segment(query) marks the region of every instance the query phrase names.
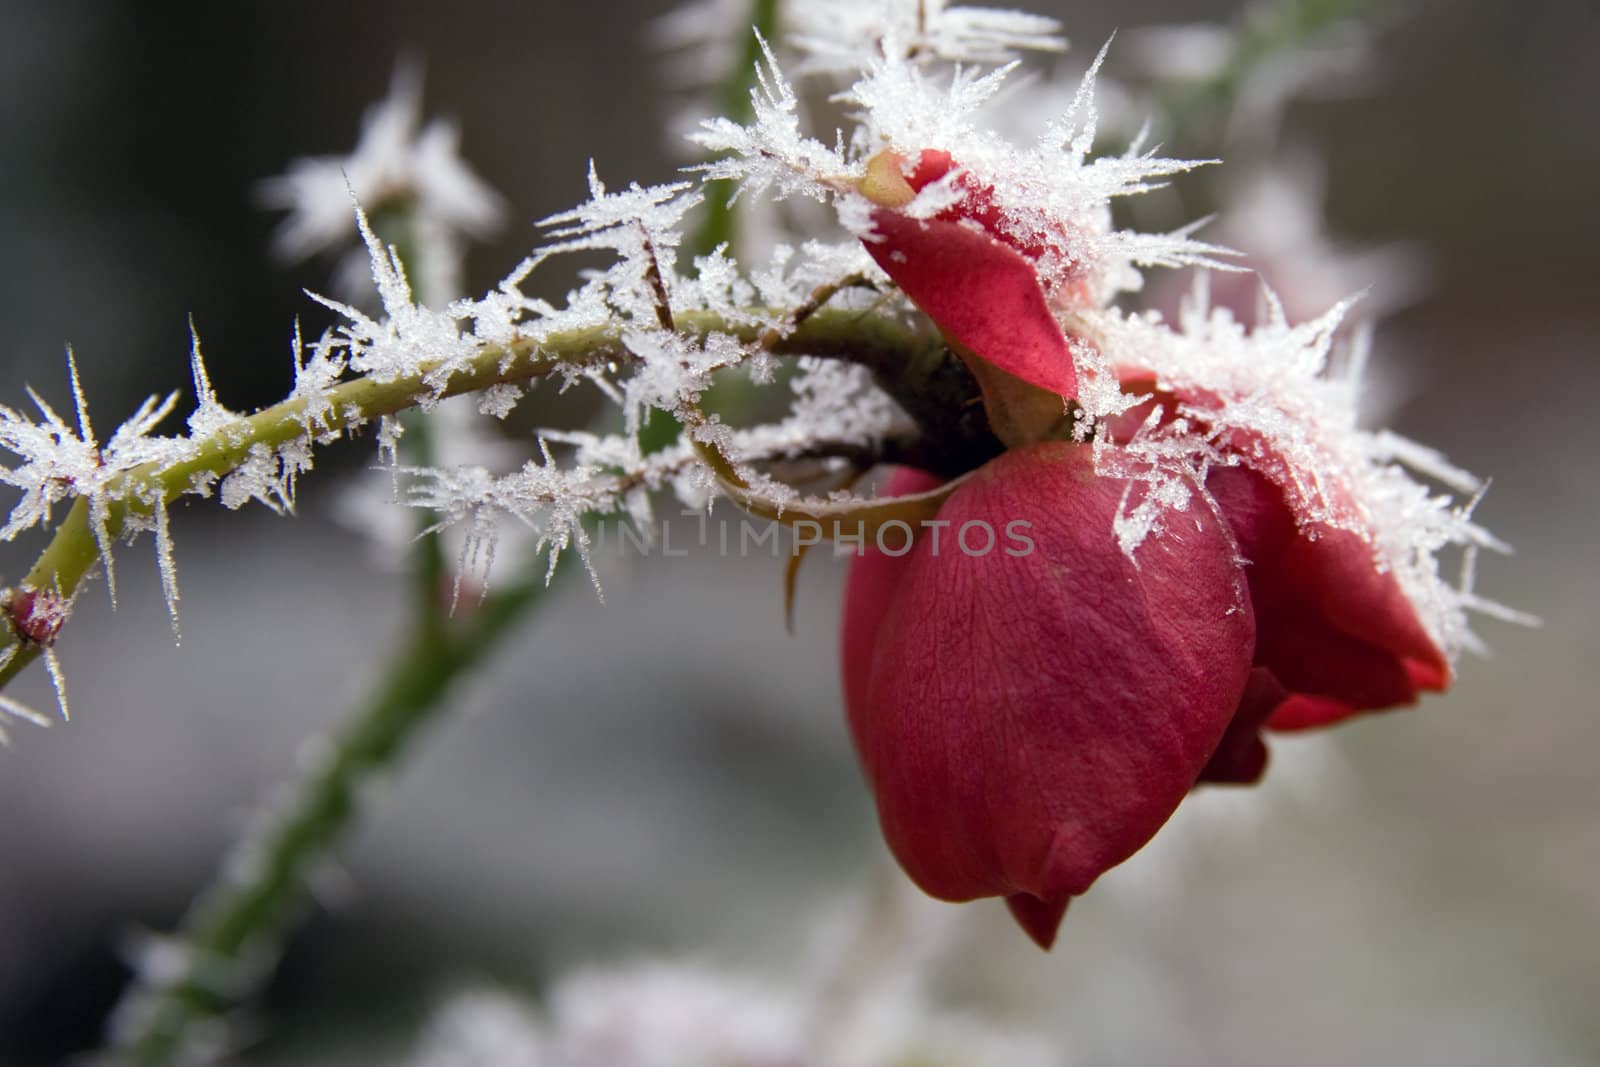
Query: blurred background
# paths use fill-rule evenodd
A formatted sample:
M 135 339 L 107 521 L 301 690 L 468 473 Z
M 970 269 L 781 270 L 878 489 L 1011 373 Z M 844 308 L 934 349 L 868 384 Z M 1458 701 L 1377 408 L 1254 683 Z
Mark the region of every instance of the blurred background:
M 1053 954 L 1038 954 L 992 902 L 968 906 L 934 981 L 938 1000 L 1062 1039 L 1072 1064 L 1571 1064 L 1600 1062 L 1600 819 L 1597 610 L 1600 284 L 1600 11 L 1591 0 L 1431 0 L 1386 17 L 1364 93 L 1293 104 L 1283 134 L 1324 154 L 1330 230 L 1353 242 L 1409 242 L 1429 258 L 1428 289 L 1379 333 L 1394 427 L 1495 481 L 1477 516 L 1518 551 L 1482 564 L 1480 590 L 1545 619 L 1542 631 L 1481 621 L 1493 658 L 1466 658 L 1450 696 L 1280 747 L 1278 770 L 1259 791 L 1199 796 L 1153 845 L 1075 905 Z M 569 966 L 654 954 L 689 955 L 780 977 L 832 907 L 892 876 L 847 742 L 834 675 L 834 622 L 843 567 L 819 554 L 803 570 L 795 637 L 783 631 L 779 567 L 766 558 L 608 561 L 604 605 L 581 580 L 565 583 L 387 783 L 283 960 L 242 1063 L 378 1062 L 402 1054 L 442 992 L 479 978 L 534 992 Z M 193 314 L 222 401 L 249 410 L 288 390 L 290 325 L 328 320 L 299 290 L 328 288 L 329 262 L 276 267 L 252 187 L 299 155 L 349 152 L 364 108 L 385 94 L 397 54 L 426 58 L 426 112 L 459 119 L 465 158 L 509 200 L 511 224 L 468 259 L 470 288 L 485 289 L 532 247 L 531 221 L 581 200 L 588 158 L 611 183 L 667 181 L 683 160 L 663 131 L 672 116 L 644 30 L 666 3 L 281 3 L 4 4 L 0 17 L 0 403 L 22 406 L 24 382 L 65 406 L 64 343 L 72 342 L 102 432 L 151 392 L 187 388 L 187 317 Z M 332 451 L 303 485 L 299 519 L 193 504 L 174 514 L 185 640 L 173 647 L 153 559 L 140 547 L 120 553 L 118 611 L 91 588 L 62 646 L 76 718 L 47 731 L 19 727 L 0 759 L 0 1063 L 49 1063 L 90 1048 L 127 975 L 120 952 L 134 930 L 171 928 L 257 800 L 294 770 L 301 741 L 357 703 L 402 624 L 405 587 L 333 518 L 335 498 L 373 454 L 361 443 Z M 1113 29 L 1231 15 L 1229 2 L 1088 1 L 1034 6 L 1063 20 L 1079 68 Z M 41 544 L 0 545 L 0 579 L 15 580 Z M 37 669 L 15 691 L 37 707 L 53 703 Z M 557 297 L 571 280 L 558 263 L 535 289 Z

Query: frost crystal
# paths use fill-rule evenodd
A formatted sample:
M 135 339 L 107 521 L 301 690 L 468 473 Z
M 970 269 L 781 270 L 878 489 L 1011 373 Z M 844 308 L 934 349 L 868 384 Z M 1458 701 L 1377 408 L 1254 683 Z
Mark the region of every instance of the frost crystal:
M 1013 10 L 948 5 L 942 0 L 816 0 L 791 6 L 793 43 L 805 55 L 802 70 L 852 74 L 888 54 L 919 62 L 934 59 L 976 64 L 1005 64 L 1024 51 L 1061 52 L 1067 44 L 1055 19 Z
M 146 465 L 165 466 L 189 454 L 189 442 L 151 436 L 152 431 L 172 411 L 178 397 L 174 393 L 162 400 L 151 396 L 113 435 L 103 448 L 94 436 L 75 361 L 69 349 L 68 360 L 78 428 L 69 427 L 46 402 L 29 388 L 28 393 L 43 419 L 37 423 L 6 405 L 0 405 L 0 448 L 21 458 L 16 466 L 0 468 L 0 481 L 23 492 L 0 533 L 0 540 L 10 541 L 29 528 L 50 525 L 53 505 L 69 497 L 87 500 L 90 524 L 106 569 L 111 598 L 115 603 L 115 581 L 109 524 L 110 493 L 123 476 Z
M 1065 113 L 1045 126 L 1032 148 L 1018 149 L 990 129 L 982 113 L 1003 86 L 1011 66 L 984 74 L 959 68 L 943 77 L 896 53 L 876 58 L 840 99 L 856 106 L 859 125 L 849 140 L 831 148 L 800 133 L 797 96 L 768 50 L 759 90 L 752 95 L 756 118 L 745 126 L 724 118 L 707 121 L 694 139 L 705 148 L 728 156 L 703 168 L 708 178 L 737 180 L 750 196 L 776 189 L 778 197 L 803 196 L 833 201 L 845 229 L 872 240 L 872 205 L 853 186 L 865 172 L 865 159 L 887 148 L 913 161 L 926 149 L 947 152 L 959 169 L 928 187 L 904 210 L 911 217 L 927 217 L 980 192 L 1002 231 L 1020 243 L 1047 249 L 1038 267 L 1044 277 L 1080 275 L 1091 303 L 1104 304 L 1118 293 L 1142 287 L 1138 266 L 1204 265 L 1226 270 L 1225 249 L 1191 238 L 1193 226 L 1163 235 L 1113 229 L 1109 206 L 1111 199 L 1158 189 L 1163 179 L 1193 168 L 1201 162 L 1161 158 L 1136 140 L 1121 156 L 1091 156 L 1096 130 L 1093 88 L 1103 49 Z
M 3 728 L 3 720 L 7 717 L 41 727 L 47 727 L 51 724 L 48 718 L 18 701 L 0 694 L 0 745 L 10 746 L 9 736 Z M 0 653 L 0 667 L 8 660 L 9 649 Z
M 1467 608 L 1505 616 L 1506 610 L 1475 597 L 1468 578 L 1455 585 L 1441 575 L 1438 554 L 1447 547 L 1504 549 L 1503 545 L 1469 518 L 1483 483 L 1432 451 L 1391 433 L 1364 431 L 1358 424 L 1360 381 L 1353 370 L 1339 373 L 1329 365 L 1335 333 L 1350 305 L 1343 302 L 1311 322 L 1291 326 L 1274 296 L 1266 293 L 1267 315 L 1252 330 L 1239 323 L 1228 308 L 1210 307 L 1203 278 L 1173 329 L 1153 313 L 1133 315 L 1107 310 L 1088 319 L 1086 328 L 1110 363 L 1131 375 L 1152 374 L 1157 391 L 1189 398 L 1175 405 L 1176 421 L 1161 426 L 1157 411 L 1124 448 L 1105 447 L 1099 456 L 1102 467 L 1149 483 L 1148 503 L 1118 530 L 1129 552 L 1160 523 L 1163 512 L 1188 506 L 1189 489 L 1214 462 L 1238 462 L 1261 472 L 1281 488 L 1302 527 L 1322 525 L 1355 533 L 1372 545 L 1379 569 L 1392 570 L 1436 642 L 1449 656 L 1479 645 L 1465 621 Z M 1464 503 L 1417 480 L 1413 472 L 1470 498 Z M 1229 441 L 1227 458 L 1213 443 Z
M 1018 11 L 967 6 L 949 6 L 942 0 L 813 0 L 779 5 L 781 37 L 802 54 L 801 73 L 852 76 L 884 55 L 890 46 L 906 58 L 920 62 L 939 60 L 978 64 L 1004 64 L 1025 51 L 1062 52 L 1067 44 L 1055 19 Z M 670 72 L 678 85 L 702 82 L 708 71 L 726 71 L 740 37 L 748 32 L 748 4 L 741 0 L 699 0 L 682 5 L 660 18 L 653 28 L 656 42 L 663 49 L 681 53 Z
M 357 235 L 350 205 L 352 195 L 371 212 L 398 207 L 408 210 L 418 232 L 415 244 L 425 261 L 415 265 L 427 294 L 457 291 L 460 236 L 483 236 L 497 228 L 505 211 L 502 200 L 458 157 L 458 131 L 454 123 L 439 119 L 421 126 L 421 72 L 414 64 L 401 64 L 394 73 L 388 97 L 370 110 L 363 121 L 360 139 L 352 155 L 305 158 L 291 164 L 286 174 L 263 182 L 259 188 L 263 204 L 290 212 L 276 235 L 277 252 L 288 260 L 299 260 L 326 249 L 342 249 Z

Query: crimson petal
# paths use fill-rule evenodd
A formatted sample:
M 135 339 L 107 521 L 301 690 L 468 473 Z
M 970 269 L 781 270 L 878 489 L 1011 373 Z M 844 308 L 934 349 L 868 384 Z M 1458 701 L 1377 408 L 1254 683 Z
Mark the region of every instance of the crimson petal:
M 1045 300 L 1035 264 L 1011 247 L 985 232 L 977 222 L 912 218 L 891 210 L 874 210 L 874 235 L 865 241 L 866 250 L 907 296 L 933 320 L 945 336 L 997 367 L 1029 383 L 1068 398 L 1077 396 L 1075 367 L 1064 336 Z
M 1195 510 L 1137 549 L 1137 566 L 1120 551 L 1111 529 L 1128 482 L 1095 476 L 1090 448 L 1056 441 L 1013 450 L 990 462 L 956 491 L 938 514 L 947 526 L 937 547 L 927 533 L 903 559 L 868 553 L 853 566 L 843 623 L 848 711 L 859 753 L 874 791 L 886 840 L 908 874 L 929 894 L 950 901 L 1005 895 L 1030 937 L 1047 945 L 1067 900 L 1142 846 L 1168 818 L 1217 750 L 1244 690 L 1254 638 L 1253 617 L 1230 537 L 1209 510 Z M 968 555 L 957 537 L 969 523 L 969 550 L 996 539 L 991 551 Z M 1007 530 L 1022 530 L 1034 545 L 1025 553 Z
M 1303 729 L 1332 724 L 1358 712 L 1415 703 L 1422 690 L 1442 691 L 1450 683 L 1449 661 L 1430 636 L 1392 571 L 1380 570 L 1372 547 L 1355 532 L 1322 525 L 1300 530 L 1282 491 L 1267 477 L 1242 467 L 1215 468 L 1205 483 L 1238 540 L 1256 612 L 1258 633 L 1255 663 L 1270 670 L 1290 693 L 1269 720 L 1274 729 Z

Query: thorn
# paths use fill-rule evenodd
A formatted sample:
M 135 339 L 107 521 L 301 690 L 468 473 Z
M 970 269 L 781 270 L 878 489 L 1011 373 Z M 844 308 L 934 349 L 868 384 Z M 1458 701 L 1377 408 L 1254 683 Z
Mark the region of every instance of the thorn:
M 795 633 L 794 616 L 794 608 L 797 580 L 800 567 L 806 555 L 813 546 L 808 543 L 796 545 L 785 567 L 784 580 L 784 612 L 786 629 L 791 636 Z
M 45 648 L 43 654 L 50 677 L 57 697 L 58 706 L 64 723 L 70 721 L 70 711 L 67 699 L 64 673 L 58 657 L 54 648 Z
M 215 396 L 204 364 L 199 339 L 192 312 L 189 317 L 189 327 L 191 335 L 191 369 L 196 399 L 197 407 L 204 409 L 215 405 Z
M 80 376 L 73 349 L 68 344 L 67 351 L 70 378 L 77 414 L 80 437 L 85 446 L 94 447 L 94 438 L 86 400 L 82 389 Z
M 12 698 L 0 695 L 0 711 L 13 717 L 43 728 L 48 728 L 51 720 L 28 706 Z
M 175 645 L 180 646 L 182 641 L 178 606 L 180 595 L 177 579 L 173 545 L 170 530 L 170 516 L 165 504 L 157 499 L 153 508 L 158 565 L 165 599 L 173 632 Z

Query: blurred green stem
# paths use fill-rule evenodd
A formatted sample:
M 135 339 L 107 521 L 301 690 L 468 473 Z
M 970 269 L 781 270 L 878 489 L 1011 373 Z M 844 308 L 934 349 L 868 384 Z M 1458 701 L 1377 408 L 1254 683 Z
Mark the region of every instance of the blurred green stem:
M 754 113 L 750 96 L 756 71 L 763 58 L 758 33 L 774 50 L 778 47 L 780 31 L 780 0 L 752 0 L 749 15 L 751 30 L 742 36 L 743 44 L 720 86 L 716 100 L 719 114 L 739 123 L 749 122 Z M 730 201 L 735 188 L 731 181 L 721 180 L 706 183 L 704 212 L 699 226 L 686 243 L 687 250 L 694 256 L 708 255 L 720 245 L 733 243 L 736 229 L 735 210 Z
M 141 974 L 119 1010 L 123 1017 L 112 1058 L 131 1067 L 163 1067 L 182 1058 L 196 1023 L 224 1014 L 239 998 L 241 973 L 259 954 L 271 958 L 280 935 L 305 897 L 305 876 L 356 820 L 362 787 L 376 775 L 393 768 L 406 747 L 439 712 L 453 683 L 486 658 L 546 592 L 542 580 L 526 582 L 490 596 L 465 619 L 437 622 L 421 611 L 410 635 L 386 668 L 376 693 L 334 742 L 330 755 L 294 791 L 291 806 L 260 839 L 244 840 L 218 880 L 198 899 L 178 934 L 183 950 L 180 972 L 156 980 Z
M 528 581 L 490 597 L 460 621 L 447 615 L 444 590 L 449 577 L 440 536 L 427 512 L 419 512 L 416 551 L 412 558 L 414 594 L 410 634 L 380 676 L 378 689 L 334 744 L 331 756 L 292 791 L 292 807 L 259 839 L 245 838 L 185 919 L 177 937 L 183 948 L 181 971 L 153 983 L 141 972 L 125 1000 L 126 1022 L 114 1039 L 128 1067 L 163 1067 L 183 1058 L 196 1022 L 222 1015 L 248 990 L 248 965 L 259 956 L 271 959 L 304 894 L 306 875 L 357 819 L 359 793 L 366 781 L 395 766 L 409 742 L 443 709 L 451 686 L 489 653 L 540 599 L 544 584 Z M 375 222 L 404 265 L 418 263 L 412 212 L 394 209 Z M 409 410 L 399 446 L 415 466 L 430 466 L 435 456 L 429 415 Z M 417 271 L 410 271 L 418 300 L 425 305 L 441 303 L 445 294 L 427 292 Z
M 1229 59 L 1217 73 L 1198 83 L 1184 85 L 1168 92 L 1163 101 L 1165 112 L 1174 130 L 1183 133 L 1192 127 L 1197 114 L 1222 107 L 1239 95 L 1247 81 L 1268 61 L 1283 52 L 1303 44 L 1341 21 L 1353 18 L 1376 6 L 1374 0 L 1282 0 L 1275 4 L 1248 8 L 1235 27 L 1233 48 Z
M 413 570 L 415 609 L 419 632 L 442 638 L 446 617 L 443 607 L 443 589 L 449 577 L 440 532 L 432 529 L 434 521 L 428 511 L 416 512 L 416 538 Z M 451 298 L 448 294 L 430 292 L 426 273 L 417 268 L 420 264 L 415 211 L 403 208 L 390 210 L 371 219 L 374 232 L 385 245 L 392 248 L 400 263 L 407 268 L 408 281 L 421 305 L 442 306 Z M 412 410 L 401 414 L 402 435 L 398 446 L 413 467 L 430 467 L 434 461 L 433 434 L 428 413 Z

